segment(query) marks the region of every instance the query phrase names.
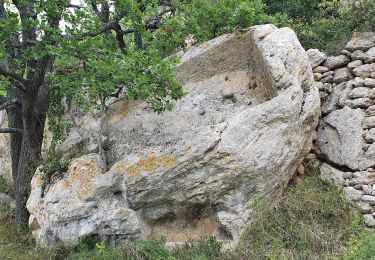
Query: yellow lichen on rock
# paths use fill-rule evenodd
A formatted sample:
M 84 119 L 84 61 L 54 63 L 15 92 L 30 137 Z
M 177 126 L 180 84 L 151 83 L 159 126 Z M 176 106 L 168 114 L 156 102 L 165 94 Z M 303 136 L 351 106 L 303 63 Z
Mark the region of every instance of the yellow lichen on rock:
M 81 197 L 85 197 L 90 194 L 96 176 L 99 176 L 102 172 L 98 164 L 93 160 L 88 161 L 80 160 L 74 160 L 70 166 L 67 174 L 71 177 L 72 185 L 77 185 L 77 195 Z
M 130 176 L 135 177 L 140 176 L 142 172 L 149 173 L 151 173 L 163 168 L 169 168 L 173 166 L 177 161 L 176 157 L 172 155 L 167 155 L 159 158 L 154 155 L 155 154 L 150 154 L 152 155 L 149 155 L 145 158 L 140 160 L 135 164 L 128 167 L 127 166 L 126 173 Z M 116 165 L 116 170 L 120 172 L 125 172 L 125 167 L 124 163 L 120 163 L 122 164 Z M 140 154 L 142 153 L 138 153 L 138 157 Z
M 169 167 L 173 166 L 176 162 L 177 161 L 175 156 L 173 156 L 169 155 L 171 156 L 166 156 L 160 159 L 160 163 L 165 167 L 167 167 L 165 168 Z

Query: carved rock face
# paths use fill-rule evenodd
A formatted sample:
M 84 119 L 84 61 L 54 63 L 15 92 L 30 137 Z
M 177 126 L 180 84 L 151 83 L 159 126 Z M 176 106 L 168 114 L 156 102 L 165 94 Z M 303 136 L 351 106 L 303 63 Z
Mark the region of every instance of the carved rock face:
M 158 115 L 149 110 L 146 104 L 141 102 L 117 103 L 101 118 L 101 124 L 97 131 L 106 138 L 105 165 L 98 154 L 85 155 L 71 162 L 68 172 L 63 174 L 60 179 L 49 185 L 48 190 L 42 191 L 44 175 L 38 172 L 34 177 L 28 207 L 31 214 L 30 223 L 34 227 L 33 234 L 41 245 L 50 245 L 58 241 L 74 243 L 81 237 L 89 235 L 100 239 L 121 240 L 162 236 L 171 242 L 180 242 L 206 235 L 213 235 L 226 242 L 236 242 L 249 221 L 255 217 L 254 202 L 263 200 L 268 206 L 278 200 L 284 188 L 311 147 L 312 133 L 316 127 L 320 111 L 319 97 L 307 56 L 293 31 L 287 28 L 279 29 L 272 25 L 255 26 L 244 32 L 225 35 L 191 49 L 181 57 L 181 62 L 177 69 L 177 76 L 188 95 L 176 103 L 173 111 Z

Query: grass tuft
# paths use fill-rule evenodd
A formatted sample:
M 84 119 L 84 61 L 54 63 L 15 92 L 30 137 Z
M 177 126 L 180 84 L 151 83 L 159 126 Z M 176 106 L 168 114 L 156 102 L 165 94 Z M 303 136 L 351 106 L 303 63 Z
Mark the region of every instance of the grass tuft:
M 11 184 L 2 176 L 0 176 L 0 193 L 4 193 L 9 195 L 12 196 L 13 194 L 13 188 L 12 184 Z

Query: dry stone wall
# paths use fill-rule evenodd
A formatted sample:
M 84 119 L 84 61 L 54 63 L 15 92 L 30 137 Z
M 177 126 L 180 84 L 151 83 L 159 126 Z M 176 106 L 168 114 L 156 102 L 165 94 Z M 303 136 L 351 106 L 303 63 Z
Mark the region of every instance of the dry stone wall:
M 375 33 L 356 33 L 339 56 L 327 56 L 318 50 L 312 49 L 307 51 L 314 74 L 315 80 L 319 82 L 319 91 L 322 104 L 322 114 L 317 131 L 317 139 L 315 146 L 315 154 L 310 154 L 306 161 L 316 160 L 316 154 L 322 163 L 320 165 L 321 177 L 343 188 L 349 200 L 353 201 L 362 209 L 366 226 L 375 227 L 375 110 Z

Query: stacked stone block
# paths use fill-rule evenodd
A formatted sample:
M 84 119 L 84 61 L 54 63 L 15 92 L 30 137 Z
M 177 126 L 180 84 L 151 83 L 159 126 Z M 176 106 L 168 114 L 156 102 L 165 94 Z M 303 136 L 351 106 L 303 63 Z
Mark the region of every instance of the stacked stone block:
M 311 49 L 307 51 L 314 74 L 315 80 L 319 82 L 319 90 L 322 103 L 322 116 L 318 127 L 314 153 L 319 159 L 321 177 L 343 188 L 349 200 L 355 203 L 363 211 L 365 224 L 370 227 L 375 227 L 375 92 L 375 33 L 356 33 L 343 51 L 338 56 L 329 56 L 315 49 Z M 307 161 L 315 160 L 314 156 L 310 156 Z

